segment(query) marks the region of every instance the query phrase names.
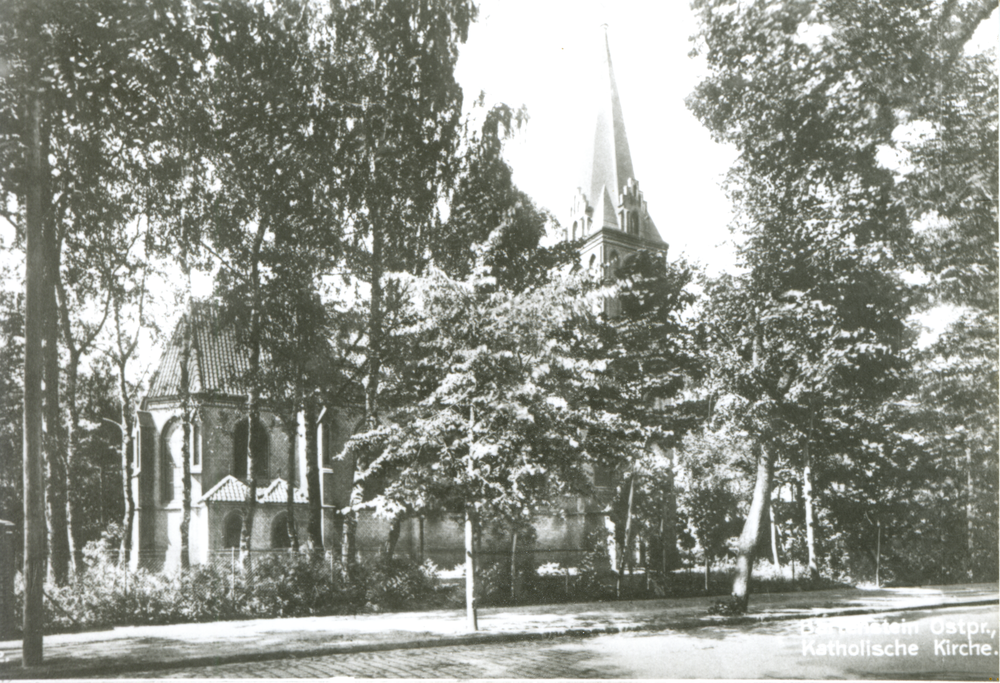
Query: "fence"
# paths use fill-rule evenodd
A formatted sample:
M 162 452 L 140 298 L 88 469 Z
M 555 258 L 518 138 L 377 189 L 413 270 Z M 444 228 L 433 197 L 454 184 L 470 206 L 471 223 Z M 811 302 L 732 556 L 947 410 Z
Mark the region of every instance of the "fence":
M 0 519 L 0 635 L 5 637 L 13 633 L 16 629 L 15 618 L 15 607 L 14 580 L 17 567 L 16 563 L 19 556 L 14 547 L 14 524 Z

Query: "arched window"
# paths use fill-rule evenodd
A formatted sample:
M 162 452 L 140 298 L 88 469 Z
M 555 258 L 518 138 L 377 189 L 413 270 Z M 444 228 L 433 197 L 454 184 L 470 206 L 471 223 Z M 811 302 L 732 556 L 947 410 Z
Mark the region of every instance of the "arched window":
M 596 257 L 596 255 L 592 254 L 589 260 L 588 265 L 588 270 L 593 270 L 595 265 Z
M 241 513 L 233 511 L 225 518 L 223 548 L 239 548 L 243 523 Z
M 612 250 L 610 253 L 609 259 L 606 265 L 608 277 L 613 277 L 616 273 L 619 263 L 619 258 L 618 254 L 616 250 Z
M 233 434 L 233 462 L 232 473 L 235 478 L 246 480 L 248 475 L 247 450 L 247 422 L 244 418 L 236 422 Z M 257 469 L 256 473 L 259 479 L 268 477 L 269 467 L 269 439 L 266 429 L 257 421 L 254 426 L 251 444 Z
M 193 468 L 200 468 L 201 464 L 202 448 L 200 423 L 196 422 L 192 422 L 191 427 L 191 435 L 192 439 L 191 450 L 191 463 Z
M 628 214 L 628 233 L 634 235 L 638 235 L 639 231 L 639 225 L 638 214 L 634 211 L 630 211 Z
M 572 227 L 572 240 L 574 241 L 577 239 L 578 235 L 578 221 L 574 221 Z
M 331 467 L 333 458 L 332 433 L 332 426 L 329 421 L 323 421 L 318 426 L 317 442 L 321 464 L 325 467 Z
M 281 512 L 273 519 L 271 527 L 271 548 L 278 549 L 289 548 L 291 544 L 290 535 L 288 527 L 288 517 L 286 512 Z
M 173 419 L 164 430 L 160 453 L 160 501 L 164 504 L 170 503 L 176 495 L 175 478 L 182 463 L 183 423 L 178 419 Z

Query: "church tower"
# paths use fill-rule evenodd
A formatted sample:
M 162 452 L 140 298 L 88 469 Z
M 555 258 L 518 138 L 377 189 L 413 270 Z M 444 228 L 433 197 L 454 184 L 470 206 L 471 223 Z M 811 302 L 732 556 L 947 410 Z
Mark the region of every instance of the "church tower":
M 629 255 L 643 249 L 666 254 L 668 245 L 663 241 L 651 217 L 634 173 L 619 95 L 613 71 L 607 34 L 606 24 L 603 33 L 602 63 L 597 82 L 599 90 L 596 127 L 589 164 L 584 170 L 582 182 L 573 199 L 569 224 L 566 234 L 568 240 L 585 239 L 580 251 L 581 264 L 588 269 L 601 269 L 609 277 L 621 261 Z

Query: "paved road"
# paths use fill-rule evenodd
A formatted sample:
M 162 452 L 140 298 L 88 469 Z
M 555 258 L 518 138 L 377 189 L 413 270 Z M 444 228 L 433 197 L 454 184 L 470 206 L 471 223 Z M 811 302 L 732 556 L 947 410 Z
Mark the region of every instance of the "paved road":
M 997 680 L 1000 675 L 997 607 L 979 607 L 766 623 L 755 626 L 716 627 L 649 634 L 621 634 L 588 638 L 559 638 L 546 641 L 404 650 L 294 659 L 150 672 L 149 677 L 292 678 L 338 677 L 383 678 L 891 678 L 951 680 Z

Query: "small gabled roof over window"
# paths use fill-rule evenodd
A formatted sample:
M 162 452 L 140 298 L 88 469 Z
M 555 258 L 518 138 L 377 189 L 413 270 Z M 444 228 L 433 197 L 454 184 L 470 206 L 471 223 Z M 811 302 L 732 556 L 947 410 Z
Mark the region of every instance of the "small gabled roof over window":
M 244 483 L 231 475 L 227 475 L 201 497 L 198 502 L 242 502 L 246 500 L 249 487 Z
M 258 503 L 283 503 L 287 502 L 287 491 L 288 485 L 283 479 L 277 478 L 264 490 L 258 492 Z M 293 499 L 295 503 L 308 503 L 308 498 L 306 493 L 300 489 L 293 489 Z
M 200 498 L 198 502 L 225 502 L 240 503 L 245 501 L 249 488 L 245 483 L 231 475 L 227 475 Z M 271 503 L 287 503 L 287 484 L 282 478 L 278 478 L 265 488 L 259 488 L 257 492 L 257 502 L 262 504 Z M 293 502 L 298 503 L 308 503 L 308 498 L 305 492 L 300 489 L 293 489 Z

